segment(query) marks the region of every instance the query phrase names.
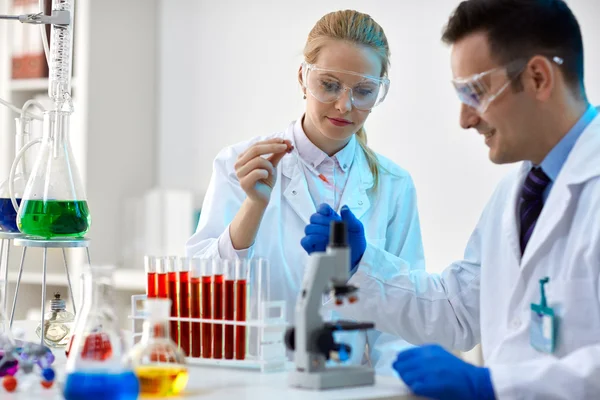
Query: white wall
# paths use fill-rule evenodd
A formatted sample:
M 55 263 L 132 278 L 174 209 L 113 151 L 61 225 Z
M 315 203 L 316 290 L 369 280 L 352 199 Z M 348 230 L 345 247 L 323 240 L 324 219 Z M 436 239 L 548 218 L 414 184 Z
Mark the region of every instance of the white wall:
M 90 230 L 92 260 L 94 264 L 116 264 L 120 261 L 125 228 L 123 224 L 130 220 L 124 211 L 125 199 L 131 196 L 139 196 L 156 184 L 155 144 L 156 132 L 156 111 L 157 17 L 157 4 L 155 0 L 103 0 L 89 2 L 89 72 L 87 110 L 88 138 L 87 143 L 87 194 L 92 216 L 92 224 Z
M 298 118 L 303 112 L 302 96 L 296 78 L 306 36 L 314 24 L 323 14 L 337 9 L 352 8 L 368 13 L 385 29 L 392 51 L 390 76 L 392 84 L 387 100 L 372 113 L 366 125 L 370 144 L 375 150 L 389 157 L 411 172 L 416 182 L 428 268 L 437 272 L 459 257 L 484 205 L 498 180 L 511 166 L 496 167 L 487 159 L 487 147 L 474 131 L 462 131 L 458 125 L 459 104 L 450 84 L 449 51 L 440 41 L 441 29 L 459 0 L 433 0 L 423 1 L 355 0 L 253 1 L 231 0 L 209 1 L 185 0 L 160 0 L 160 27 L 158 175 L 161 186 L 177 188 L 192 188 L 201 198 L 210 179 L 212 159 L 221 148 L 250 137 L 284 129 L 290 120 Z M 571 0 L 570 3 L 582 26 L 585 42 L 588 95 L 592 101 L 600 98 L 600 75 L 591 67 L 600 65 L 600 31 L 597 21 L 600 16 L 600 2 L 593 0 Z

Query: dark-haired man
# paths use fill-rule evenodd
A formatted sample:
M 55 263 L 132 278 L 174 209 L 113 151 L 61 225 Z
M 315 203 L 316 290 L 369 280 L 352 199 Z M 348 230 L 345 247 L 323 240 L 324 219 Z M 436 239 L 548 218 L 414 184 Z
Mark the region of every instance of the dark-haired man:
M 481 341 L 486 367 L 470 366 L 437 345 L 427 345 L 400 352 L 393 367 L 415 394 L 438 399 L 600 399 L 600 121 L 597 110 L 588 103 L 584 86 L 583 47 L 579 24 L 564 0 L 468 0 L 461 3 L 449 19 L 442 40 L 452 46 L 451 64 L 454 77 L 453 83 L 462 102 L 459 122 L 464 129 L 473 129 L 483 136 L 492 162 L 499 164 L 521 162 L 521 168 L 507 176 L 498 186 L 482 214 L 466 248 L 464 259 L 451 264 L 440 276 L 412 270 L 390 279 L 380 273 L 391 260 L 382 258 L 369 264 L 362 261 L 353 279 L 360 285 L 364 301 L 342 312 L 351 317 L 373 319 L 380 330 L 396 334 L 417 345 L 433 341 L 448 348 L 468 350 Z

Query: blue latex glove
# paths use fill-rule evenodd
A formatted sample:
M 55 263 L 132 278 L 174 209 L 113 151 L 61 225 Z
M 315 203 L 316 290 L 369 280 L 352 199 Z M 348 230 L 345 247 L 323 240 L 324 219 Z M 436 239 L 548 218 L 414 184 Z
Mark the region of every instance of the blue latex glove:
M 348 235 L 348 241 L 351 248 L 351 261 L 352 269 L 353 271 L 360 261 L 366 249 L 367 244 L 363 225 L 350 210 L 347 205 L 344 205 L 340 211 L 342 220 L 346 223 Z
M 314 252 L 324 252 L 329 242 L 330 226 L 330 221 L 340 221 L 341 217 L 327 204 L 321 204 L 318 208 L 316 213 L 313 214 L 310 219 L 310 224 L 305 227 L 305 236 L 301 241 L 301 245 L 309 255 Z
M 393 367 L 414 394 L 428 398 L 444 400 L 494 400 L 495 396 L 493 388 L 489 369 L 475 366 L 465 362 L 448 352 L 438 345 L 427 345 L 420 347 L 412 348 L 399 353 Z

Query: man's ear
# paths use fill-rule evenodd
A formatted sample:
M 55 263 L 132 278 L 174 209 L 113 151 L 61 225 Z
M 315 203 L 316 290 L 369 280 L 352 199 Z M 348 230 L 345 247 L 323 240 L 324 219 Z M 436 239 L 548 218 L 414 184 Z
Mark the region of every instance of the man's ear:
M 534 56 L 528 63 L 526 67 L 525 74 L 523 74 L 524 84 L 525 87 L 532 91 L 537 99 L 541 101 L 547 101 L 550 97 L 555 86 L 557 77 L 551 61 L 547 58 L 542 56 Z

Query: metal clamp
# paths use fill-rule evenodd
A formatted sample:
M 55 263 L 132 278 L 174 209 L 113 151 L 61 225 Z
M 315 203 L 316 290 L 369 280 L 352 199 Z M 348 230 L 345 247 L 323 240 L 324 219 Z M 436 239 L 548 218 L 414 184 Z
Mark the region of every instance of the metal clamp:
M 22 23 L 43 25 L 41 24 L 49 24 L 67 26 L 72 23 L 71 12 L 67 10 L 53 10 L 51 15 L 47 15 L 43 13 L 30 14 L 16 15 L 0 15 L 0 19 L 13 20 L 17 20 Z

